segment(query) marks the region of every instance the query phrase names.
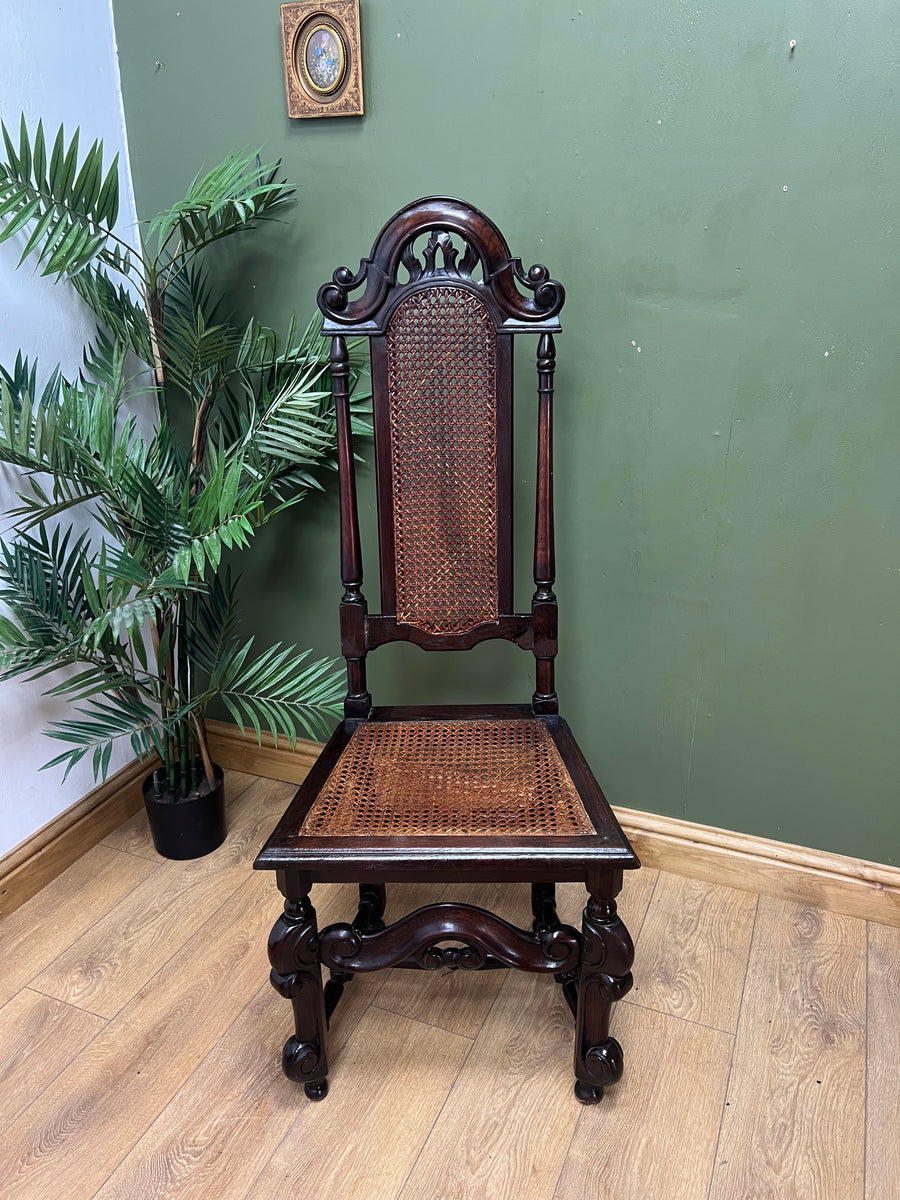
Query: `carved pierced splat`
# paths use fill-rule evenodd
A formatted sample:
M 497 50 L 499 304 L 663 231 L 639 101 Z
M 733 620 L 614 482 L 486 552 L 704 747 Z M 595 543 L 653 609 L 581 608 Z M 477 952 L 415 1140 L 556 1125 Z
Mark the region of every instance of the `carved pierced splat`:
M 481 261 L 479 253 L 471 243 L 463 239 L 464 251 L 462 259 L 458 261 L 458 250 L 449 233 L 436 229 L 431 231 L 423 251 L 421 262 L 414 248 L 414 239 L 409 240 L 401 253 L 401 262 L 408 272 L 410 283 L 431 277 L 438 273 L 460 279 L 472 279 L 475 270 Z M 437 265 L 438 249 L 441 253 L 443 266 L 439 269 Z

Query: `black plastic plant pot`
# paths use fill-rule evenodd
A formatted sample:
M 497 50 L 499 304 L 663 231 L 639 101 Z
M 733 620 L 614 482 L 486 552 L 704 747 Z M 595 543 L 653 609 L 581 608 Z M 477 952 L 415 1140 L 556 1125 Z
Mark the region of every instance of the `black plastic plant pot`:
M 173 803 L 166 786 L 161 797 L 155 795 L 152 773 L 141 785 L 154 845 L 159 854 L 169 859 L 182 860 L 198 858 L 209 854 L 222 844 L 226 835 L 224 773 L 220 767 L 214 765 L 216 788 L 207 794 L 190 796 L 183 800 L 178 794 L 178 772 L 176 767 L 176 798 Z

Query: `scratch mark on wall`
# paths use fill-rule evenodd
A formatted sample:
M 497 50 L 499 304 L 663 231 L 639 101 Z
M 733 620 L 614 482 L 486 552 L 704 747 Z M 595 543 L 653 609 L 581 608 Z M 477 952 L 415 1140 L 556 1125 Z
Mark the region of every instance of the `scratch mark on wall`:
M 736 405 L 732 411 L 728 437 L 724 458 L 723 466 L 722 503 L 724 504 L 727 482 L 729 460 L 735 421 Z
M 701 659 L 696 694 L 691 733 L 688 762 L 682 800 L 682 815 L 687 816 L 688 798 L 688 791 L 691 777 L 695 739 L 704 673 L 705 653 Z

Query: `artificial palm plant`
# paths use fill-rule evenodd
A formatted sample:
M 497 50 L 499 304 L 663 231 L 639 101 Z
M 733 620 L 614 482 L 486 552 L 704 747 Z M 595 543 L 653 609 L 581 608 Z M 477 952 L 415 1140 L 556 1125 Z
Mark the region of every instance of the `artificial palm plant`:
M 66 379 L 58 368 L 39 390 L 36 369 L 22 354 L 0 380 L 0 459 L 21 469 L 23 482 L 12 517 L 14 534 L 0 548 L 0 595 L 9 615 L 0 617 L 0 679 L 41 676 L 69 667 L 50 692 L 74 700 L 77 714 L 45 731 L 69 745 L 48 767 L 92 757 L 95 777 L 105 775 L 115 741 L 126 736 L 139 757 L 156 751 L 163 766 L 154 772 L 154 788 L 173 797 L 214 782 L 204 717 L 208 704 L 218 697 L 237 722 L 295 740 L 299 730 L 318 737 L 339 706 L 340 674 L 333 661 L 309 661 L 308 652 L 280 644 L 261 651 L 238 635 L 234 581 L 220 563 L 224 551 L 247 547 L 259 527 L 317 487 L 335 452 L 334 414 L 323 347 L 315 327 L 300 331 L 293 319 L 283 336 L 253 320 L 240 329 L 214 298 L 203 253 L 209 245 L 282 213 L 293 191 L 276 179 L 279 163 L 262 166 L 256 154 L 235 154 L 193 181 L 184 199 L 152 219 L 131 245 L 116 231 L 119 197 L 118 163 L 104 167 L 102 142 L 80 155 L 78 131 L 68 143 L 61 127 L 49 149 L 41 123 L 31 135 L 23 118 L 17 144 L 2 126 L 5 155 L 0 162 L 0 242 L 18 235 L 24 240 L 20 263 L 34 259 L 43 273 L 72 285 L 100 322 L 77 379 Z M 132 411 L 135 400 L 148 391 L 155 400 L 154 429 L 144 432 Z M 365 411 L 357 388 L 356 412 Z

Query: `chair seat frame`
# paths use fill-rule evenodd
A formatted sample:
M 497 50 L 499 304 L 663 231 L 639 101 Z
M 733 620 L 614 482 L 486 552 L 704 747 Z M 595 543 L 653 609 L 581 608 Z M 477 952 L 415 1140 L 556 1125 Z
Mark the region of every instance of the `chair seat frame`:
M 253 866 L 274 871 L 286 902 L 269 940 L 272 985 L 293 1005 L 295 1031 L 283 1048 L 283 1070 L 316 1100 L 328 1090 L 327 1026 L 345 985 L 355 974 L 388 968 L 484 970 L 510 968 L 553 975 L 575 1017 L 575 1094 L 584 1103 L 594 1103 L 623 1073 L 623 1050 L 609 1032 L 612 1005 L 632 987 L 633 942 L 615 907 L 624 872 L 640 866 L 558 708 L 554 678 L 557 635 L 552 485 L 553 336 L 565 293 L 541 265 L 524 272 L 497 229 L 483 214 L 457 200 L 432 196 L 405 208 L 385 226 L 357 274 L 341 267 L 319 293 L 326 335 L 332 336 L 331 359 L 337 418 L 341 509 L 342 649 L 349 671 L 345 715 Z M 400 304 L 412 294 L 448 286 L 475 295 L 497 328 L 497 572 L 498 602 L 495 620 L 473 620 L 467 628 L 438 632 L 397 616 L 389 421 L 386 400 L 388 369 L 385 335 Z M 357 729 L 366 723 L 433 721 L 537 721 L 544 723 L 595 831 L 577 835 L 511 834 L 383 837 L 311 836 L 301 828 Z M 500 637 L 534 653 L 537 686 L 530 705 L 373 706 L 366 684 L 365 655 L 388 641 L 410 640 L 425 650 L 467 650 L 486 639 Z M 538 456 L 534 578 L 531 613 L 511 613 L 511 337 L 522 332 L 538 333 Z M 362 570 L 348 392 L 347 334 L 369 336 L 372 350 L 383 614 L 370 616 L 362 591 Z M 385 926 L 386 884 L 416 881 L 530 883 L 532 924 L 524 930 L 473 904 L 432 903 Z M 357 882 L 360 903 L 354 919 L 319 929 L 310 894 L 314 882 Z M 554 885 L 571 880 L 584 884 L 588 895 L 580 930 L 559 921 Z M 423 253 L 414 248 L 422 234 L 429 236 Z M 410 278 L 401 284 L 397 272 L 402 262 Z M 351 301 L 350 292 L 365 286 L 363 296 Z M 465 245 L 462 261 L 454 237 Z M 323 987 L 322 967 L 331 973 Z

